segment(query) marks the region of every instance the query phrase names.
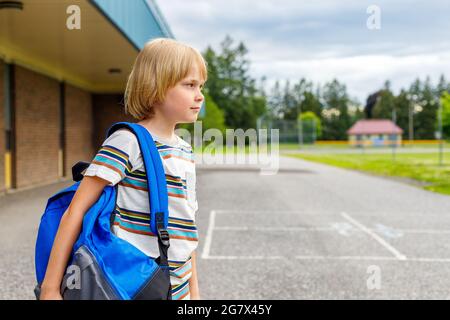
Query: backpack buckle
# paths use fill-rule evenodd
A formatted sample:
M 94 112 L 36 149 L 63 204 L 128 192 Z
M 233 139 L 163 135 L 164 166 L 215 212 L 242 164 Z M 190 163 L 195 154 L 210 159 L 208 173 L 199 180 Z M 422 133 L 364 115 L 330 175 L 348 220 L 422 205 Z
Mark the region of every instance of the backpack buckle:
M 168 246 L 169 244 L 170 237 L 168 231 L 165 229 L 159 229 L 158 227 L 158 237 L 163 245 Z
M 155 216 L 156 218 L 156 225 L 159 239 L 163 245 L 168 246 L 169 244 L 169 239 L 170 239 L 168 231 L 164 227 L 164 222 L 163 224 L 164 216 L 164 212 L 156 212 Z

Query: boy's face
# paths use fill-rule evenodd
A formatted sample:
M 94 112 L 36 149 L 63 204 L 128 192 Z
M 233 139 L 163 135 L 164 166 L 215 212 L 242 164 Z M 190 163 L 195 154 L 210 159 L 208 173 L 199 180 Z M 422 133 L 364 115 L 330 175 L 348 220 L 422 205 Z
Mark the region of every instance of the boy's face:
M 204 83 L 201 77 L 197 66 L 194 66 L 191 70 L 187 77 L 178 82 L 176 85 L 168 90 L 166 96 L 164 103 L 160 106 L 159 111 L 167 118 L 176 123 L 191 123 L 196 121 L 203 101 L 204 97 L 201 91 L 203 88 Z

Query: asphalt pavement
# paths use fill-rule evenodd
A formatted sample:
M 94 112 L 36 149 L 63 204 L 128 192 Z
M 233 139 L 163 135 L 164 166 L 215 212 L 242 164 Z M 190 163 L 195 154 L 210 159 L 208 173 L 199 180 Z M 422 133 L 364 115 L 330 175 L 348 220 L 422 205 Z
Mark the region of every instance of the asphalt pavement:
M 199 207 L 197 218 L 200 240 L 198 251 L 198 269 L 201 294 L 203 299 L 449 299 L 450 292 L 450 197 L 426 191 L 406 183 L 297 159 L 281 157 L 278 173 L 273 175 L 261 175 L 258 168 L 247 166 L 198 165 L 197 192 Z M 0 197 L 0 299 L 33 299 L 34 275 L 34 245 L 39 220 L 48 197 L 71 182 L 63 182 Z

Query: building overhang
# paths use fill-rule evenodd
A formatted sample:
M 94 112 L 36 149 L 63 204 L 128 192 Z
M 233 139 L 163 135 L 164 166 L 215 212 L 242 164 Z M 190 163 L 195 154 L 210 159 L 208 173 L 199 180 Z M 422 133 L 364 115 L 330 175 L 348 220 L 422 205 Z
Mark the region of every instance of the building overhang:
M 71 84 L 94 93 L 120 93 L 124 91 L 127 78 L 138 52 L 148 40 L 158 37 L 174 37 L 153 1 L 139 0 L 56 0 L 49 1 L 21 0 L 22 8 L 10 8 L 0 9 L 0 58 L 6 62 L 20 65 L 40 73 Z M 80 29 L 69 29 L 66 22 L 74 21 L 76 13 L 67 9 L 73 5 L 79 6 L 79 15 Z

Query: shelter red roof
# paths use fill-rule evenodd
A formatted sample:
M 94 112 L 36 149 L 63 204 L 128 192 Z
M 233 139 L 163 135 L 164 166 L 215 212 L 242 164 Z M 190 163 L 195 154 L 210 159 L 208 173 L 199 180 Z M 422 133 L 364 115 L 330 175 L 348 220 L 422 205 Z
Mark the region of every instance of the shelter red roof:
M 348 131 L 347 129 L 347 134 L 351 135 L 358 134 L 400 134 L 404 131 L 390 120 L 386 119 L 366 119 L 364 120 L 360 120 L 355 123 Z

